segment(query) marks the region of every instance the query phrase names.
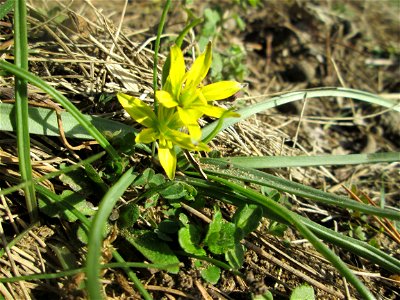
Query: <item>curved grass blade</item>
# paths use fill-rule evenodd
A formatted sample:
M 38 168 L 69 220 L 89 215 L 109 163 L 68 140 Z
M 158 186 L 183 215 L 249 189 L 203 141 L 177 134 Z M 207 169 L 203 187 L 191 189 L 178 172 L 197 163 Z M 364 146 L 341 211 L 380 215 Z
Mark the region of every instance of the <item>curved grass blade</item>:
M 18 162 L 22 181 L 31 182 L 33 178 L 30 154 L 30 141 L 28 121 L 28 112 L 27 81 L 24 79 L 15 76 L 15 107 L 17 136 Z M 24 0 L 15 0 L 14 19 L 15 23 L 14 38 L 15 65 L 26 71 L 28 70 L 28 55 L 26 17 L 26 6 Z M 38 209 L 34 185 L 29 185 L 29 184 L 24 187 L 27 210 L 30 217 L 30 221 L 34 222 L 38 220 Z
M 37 186 L 37 190 L 44 198 L 42 199 L 46 201 L 50 204 L 54 203 L 59 206 L 61 210 L 67 210 L 74 214 L 82 223 L 85 229 L 89 232 L 90 225 L 90 221 L 80 212 L 74 207 L 68 203 L 63 201 L 63 199 L 59 196 L 45 188 L 39 185 Z M 133 272 L 126 266 L 124 270 L 135 285 L 138 290 L 142 295 L 146 299 L 151 299 L 148 293 L 134 272 Z M 123 259 L 116 249 L 112 253 L 114 258 L 119 262 L 123 263 Z
M 101 291 L 100 278 L 100 261 L 104 228 L 115 204 L 129 186 L 137 176 L 133 171 L 133 167 L 122 175 L 120 179 L 116 182 L 104 196 L 99 205 L 98 210 L 90 226 L 87 257 L 86 262 L 86 268 L 85 272 L 87 277 L 87 291 L 90 299 L 100 299 L 104 298 Z M 145 289 L 142 294 L 145 299 L 152 299 Z M 117 259 L 121 259 L 123 257 L 118 256 Z
M 265 173 L 254 169 L 242 167 L 232 164 L 228 164 L 224 162 L 208 161 L 209 165 L 202 165 L 203 170 L 208 174 L 212 174 L 223 177 L 237 179 L 244 182 L 249 182 L 273 188 L 277 190 L 282 191 L 309 199 L 317 202 L 355 210 L 368 214 L 395 220 L 400 220 L 400 213 L 394 210 L 375 207 L 363 204 L 345 197 L 329 193 L 301 184 Z
M 295 101 L 302 100 L 306 97 L 307 99 L 325 97 L 345 97 L 367 102 L 372 104 L 376 104 L 400 112 L 400 103 L 391 100 L 385 99 L 370 93 L 358 90 L 345 88 L 320 88 L 316 89 L 311 89 L 303 91 L 289 92 L 281 96 L 274 97 L 250 106 L 240 109 L 237 111 L 241 116 L 237 118 L 226 118 L 220 128 L 221 131 L 253 115 L 274 107 Z M 208 136 L 218 124 L 218 120 L 217 120 L 203 128 L 203 136 Z
M 98 142 L 100 146 L 104 148 L 111 158 L 115 160 L 121 160 L 120 156 L 107 140 L 99 131 L 69 100 L 55 89 L 39 78 L 25 70 L 17 67 L 5 61 L 0 61 L 0 68 L 1 68 L 11 73 L 19 78 L 26 80 L 44 91 L 48 94 L 55 100 L 59 103 L 79 122 L 81 126 L 85 128 L 90 135 Z
M 249 198 L 263 206 L 263 208 L 271 211 L 285 220 L 293 226 L 313 245 L 315 249 L 325 257 L 356 289 L 363 299 L 376 299 L 364 285 L 354 274 L 341 259 L 316 237 L 301 221 L 297 216 L 297 215 L 275 201 L 252 190 L 246 188 L 222 178 L 210 175 L 209 178 L 226 186 L 236 192 Z
M 54 279 L 58 278 L 71 276 L 85 271 L 85 268 L 77 268 L 75 269 L 66 270 L 55 273 L 39 274 L 35 274 L 22 276 L 18 276 L 6 278 L 0 278 L 0 283 L 11 283 L 21 281 L 26 281 L 48 279 Z M 100 269 L 117 268 L 121 268 L 123 269 L 127 267 L 142 268 L 146 268 L 146 269 L 150 268 L 155 269 L 166 270 L 174 265 L 168 264 L 155 264 L 132 262 L 117 262 L 115 263 L 109 263 L 100 265 Z
M 347 250 L 374 263 L 391 272 L 396 273 L 400 273 L 400 261 L 377 248 L 370 245 L 369 244 L 334 231 L 310 220 L 304 217 L 299 216 L 303 223 L 320 238 L 326 242 L 328 242 Z M 203 195 L 216 198 L 227 203 L 239 206 L 244 203 L 255 204 L 251 199 L 225 190 L 223 186 L 214 187 L 210 187 L 209 182 L 205 183 L 200 183 L 201 179 L 190 178 L 188 182 L 189 183 L 197 188 L 198 192 Z M 291 225 L 273 212 L 265 211 L 263 216 L 269 219 L 288 225 Z
M 62 174 L 66 174 L 79 168 L 82 166 L 85 166 L 97 160 L 103 156 L 104 156 L 105 152 L 101 152 L 99 153 L 94 155 L 88 158 L 73 165 L 66 167 L 61 170 L 55 171 L 47 174 L 39 178 L 31 180 L 33 181 L 31 182 L 24 182 L 2 190 L 0 190 L 0 196 L 3 195 L 9 194 L 18 190 L 22 189 L 28 185 L 30 184 L 35 185 L 46 180 L 53 178 Z
M 341 155 L 323 155 L 301 156 L 258 156 L 236 157 L 210 158 L 200 159 L 201 162 L 206 163 L 221 162 L 234 164 L 237 166 L 258 169 L 275 168 L 298 167 L 323 166 L 330 165 L 342 165 L 363 164 L 367 164 L 387 162 L 393 162 L 400 161 L 400 152 L 388 152 L 384 153 L 355 154 Z
M 49 136 L 60 136 L 55 110 L 39 107 L 34 107 L 30 106 L 28 109 L 29 121 L 29 130 L 31 134 L 37 134 Z M 88 115 L 82 115 L 104 135 L 111 135 L 113 138 L 121 136 L 122 137 L 129 133 L 137 133 L 133 127 L 116 121 Z M 69 112 L 64 111 L 60 113 L 62 119 L 65 136 L 70 138 L 85 139 L 93 140 L 94 139 L 92 135 L 88 134 L 87 130 L 83 127 L 80 124 Z M 15 131 L 15 119 L 13 113 L 16 107 L 12 104 L 4 103 L 0 103 L 0 131 Z
M 400 261 L 377 248 L 365 242 L 349 237 L 325 227 L 305 217 L 298 215 L 301 221 L 315 234 L 324 241 L 343 248 L 380 266 L 390 272 L 396 273 L 400 273 Z M 237 206 L 243 205 L 243 203 L 254 204 L 257 203 L 248 198 L 238 194 L 236 194 L 231 190 L 217 183 L 197 178 L 187 177 L 187 176 L 181 179 L 193 186 L 195 186 L 199 194 L 215 198 L 230 204 Z M 264 217 L 290 226 L 290 224 L 279 216 L 270 211 L 264 210 Z

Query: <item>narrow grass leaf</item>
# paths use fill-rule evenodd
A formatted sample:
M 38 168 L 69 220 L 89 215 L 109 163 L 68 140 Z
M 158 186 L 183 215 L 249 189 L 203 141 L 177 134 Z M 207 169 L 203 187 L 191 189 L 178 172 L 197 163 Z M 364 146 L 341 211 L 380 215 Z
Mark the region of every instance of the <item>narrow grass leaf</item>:
M 37 134 L 49 136 L 60 136 L 56 114 L 54 110 L 40 107 L 28 107 L 28 113 L 29 117 L 28 121 L 29 127 L 29 132 L 32 134 Z M 104 135 L 109 136 L 113 138 L 125 136 L 127 134 L 136 134 L 137 132 L 133 127 L 116 121 L 88 115 L 83 115 L 83 117 Z M 66 137 L 72 138 L 93 140 L 94 138 L 69 112 L 64 111 L 60 113 L 64 132 Z M 0 103 L 0 131 L 16 131 L 15 124 L 15 118 L 14 114 L 15 106 L 12 104 L 4 103 Z
M 339 196 L 334 194 L 325 192 L 311 187 L 288 180 L 250 168 L 241 167 L 234 164 L 230 164 L 212 161 L 207 161 L 212 164 L 203 166 L 203 170 L 208 173 L 224 177 L 237 179 L 245 182 L 249 182 L 269 187 L 309 199 L 318 202 L 322 203 L 359 211 L 368 214 L 388 218 L 394 220 L 400 220 L 400 213 L 391 209 L 384 209 L 360 203 L 343 196 Z
M 203 136 L 207 136 L 212 132 L 215 127 L 220 126 L 220 131 L 221 131 L 251 116 L 271 108 L 295 101 L 304 100 L 305 96 L 307 99 L 325 97 L 344 97 L 362 101 L 373 104 L 379 105 L 383 107 L 390 108 L 396 111 L 400 112 L 400 103 L 392 100 L 386 99 L 370 93 L 358 90 L 345 88 L 319 88 L 286 93 L 284 95 L 270 98 L 266 100 L 253 105 L 250 105 L 237 111 L 241 116 L 237 118 L 226 118 L 222 124 L 220 125 L 218 120 L 217 120 L 203 128 Z
M 0 19 L 3 19 L 7 14 L 7 13 L 11 11 L 14 5 L 15 0 L 7 0 L 7 1 L 0 5 Z
M 28 108 L 27 85 L 27 80 L 15 76 L 15 107 L 17 136 L 18 162 L 22 181 L 31 182 L 33 177 L 30 156 L 30 140 L 28 122 Z M 28 71 L 28 53 L 26 19 L 26 6 L 24 0 L 16 0 L 15 4 L 14 15 L 15 26 L 14 33 L 14 45 L 15 65 L 25 71 Z M 27 209 L 32 223 L 38 220 L 38 211 L 35 191 L 35 187 L 32 185 L 27 185 L 24 189 Z
M 205 163 L 220 162 L 231 163 L 243 167 L 258 169 L 275 168 L 298 167 L 323 166 L 330 165 L 342 165 L 365 164 L 400 161 L 400 152 L 387 152 L 385 153 L 353 154 L 343 155 L 323 155 L 301 156 L 258 156 L 236 157 L 210 158 L 201 159 L 201 162 Z
M 59 103 L 79 122 L 81 126 L 85 128 L 90 135 L 98 142 L 100 146 L 104 148 L 113 160 L 120 160 L 120 157 L 116 150 L 114 149 L 108 141 L 90 121 L 63 95 L 51 86 L 39 78 L 25 70 L 17 67 L 5 61 L 0 61 L 0 68 L 1 68 L 11 73 L 19 78 L 26 80 L 41 89 L 48 94 L 55 100 Z
M 268 198 L 250 189 L 248 189 L 225 179 L 215 176 L 209 176 L 209 179 L 213 180 L 222 184 L 245 196 L 250 198 L 261 205 L 266 209 L 272 211 L 288 222 L 296 228 L 315 248 L 319 252 L 328 260 L 329 260 L 334 267 L 354 286 L 363 299 L 375 299 L 371 293 L 338 256 L 337 256 L 310 231 L 301 221 L 296 214 L 292 212 L 283 206 Z
M 37 274 L 28 275 L 22 276 L 17 276 L 6 278 L 0 278 L 0 283 L 11 283 L 21 281 L 28 281 L 48 279 L 54 279 L 64 277 L 72 276 L 76 274 L 84 272 L 86 268 L 77 268 L 71 269 L 55 273 Z M 174 267 L 174 265 L 166 264 L 155 264 L 132 262 L 116 262 L 114 263 L 109 263 L 100 265 L 100 269 L 119 268 L 133 267 L 135 268 L 156 269 L 165 270 L 169 268 Z
M 90 299 L 101 299 L 103 298 L 100 281 L 100 261 L 102 246 L 103 234 L 103 230 L 108 219 L 117 201 L 137 176 L 133 171 L 133 167 L 128 170 L 121 177 L 110 189 L 104 196 L 99 205 L 98 210 L 90 226 L 88 248 L 86 263 L 87 288 L 88 294 Z
M 298 216 L 303 223 L 315 234 L 324 241 L 340 247 L 368 260 L 380 266 L 389 272 L 400 273 L 400 261 L 377 248 L 359 240 L 346 236 L 339 232 L 334 231 L 306 218 L 307 217 Z M 238 194 L 236 194 L 231 190 L 215 182 L 207 181 L 201 179 L 189 177 L 185 177 L 185 181 L 196 187 L 199 195 L 207 196 L 216 198 L 227 203 L 235 205 L 239 207 L 245 203 L 252 204 L 256 203 L 248 198 Z M 288 225 L 289 223 L 276 214 L 267 210 L 263 210 L 264 217 Z

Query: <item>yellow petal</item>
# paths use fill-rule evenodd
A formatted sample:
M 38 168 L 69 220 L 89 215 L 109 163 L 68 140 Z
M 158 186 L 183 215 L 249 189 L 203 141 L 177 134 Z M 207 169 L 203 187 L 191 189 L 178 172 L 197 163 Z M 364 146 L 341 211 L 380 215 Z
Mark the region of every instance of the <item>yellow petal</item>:
M 173 144 L 178 146 L 184 149 L 195 151 L 210 151 L 210 149 L 206 144 L 201 142 L 197 142 L 193 143 L 192 140 L 191 136 L 187 134 L 177 130 L 171 130 L 168 136 L 168 138 Z
M 156 91 L 156 97 L 160 104 L 167 108 L 171 108 L 179 105 L 174 99 L 172 95 L 169 93 L 165 91 L 161 90 L 162 91 Z
M 156 132 L 153 128 L 148 128 L 144 129 L 136 136 L 135 141 L 137 143 L 149 143 L 153 142 L 158 138 L 159 134 L 160 133 Z
M 242 87 L 241 84 L 235 81 L 222 81 L 207 85 L 200 89 L 203 95 L 207 101 L 220 100 L 225 99 L 233 95 L 239 91 Z
M 207 105 L 200 108 L 205 115 L 217 118 L 220 118 L 227 110 L 223 108 L 215 106 L 209 105 Z
M 202 113 L 201 111 L 194 109 L 184 109 L 180 107 L 178 107 L 178 113 L 180 118 L 183 123 L 184 124 L 188 126 L 189 125 L 198 125 L 197 120 L 201 117 Z
M 201 140 L 202 134 L 202 132 L 200 126 L 196 124 L 197 125 L 188 125 L 189 134 L 194 143 L 196 143 Z
M 120 103 L 123 107 L 134 120 L 139 123 L 147 127 L 153 127 L 157 120 L 156 116 L 153 111 L 149 106 L 139 99 L 122 93 L 117 93 L 117 97 Z
M 165 146 L 162 146 L 160 142 L 158 151 L 158 155 L 160 163 L 169 179 L 173 179 L 175 175 L 176 165 L 176 154 L 173 148 L 169 148 Z
M 209 42 L 205 50 L 195 61 L 190 69 L 186 74 L 185 90 L 189 88 L 196 87 L 200 84 L 200 82 L 204 79 L 208 72 L 211 64 L 212 58 L 211 42 Z
M 209 105 L 201 107 L 202 112 L 205 114 L 205 115 L 217 118 L 219 118 L 224 117 L 222 118 L 231 117 L 240 117 L 240 114 L 237 113 L 220 107 Z
M 183 54 L 180 48 L 176 45 L 175 45 L 171 47 L 170 51 L 171 63 L 170 62 L 169 80 L 171 85 L 171 89 L 175 97 L 179 97 L 180 90 L 182 86 L 182 82 L 185 75 L 185 64 Z

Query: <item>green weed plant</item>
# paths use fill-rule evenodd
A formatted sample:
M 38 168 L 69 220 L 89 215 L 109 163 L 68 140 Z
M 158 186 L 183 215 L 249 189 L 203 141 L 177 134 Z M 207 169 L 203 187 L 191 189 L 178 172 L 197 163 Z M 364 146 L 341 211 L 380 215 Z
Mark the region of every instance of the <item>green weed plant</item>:
M 212 285 L 218 282 L 222 272 L 230 272 L 240 276 L 246 250 L 241 242 L 258 227 L 263 217 L 269 219 L 268 233 L 281 236 L 288 227 L 295 229 L 315 247 L 356 289 L 362 299 L 375 299 L 373 295 L 341 259 L 326 246 L 327 242 L 368 260 L 395 274 L 400 273 L 400 262 L 383 251 L 362 241 L 362 230 L 353 227 L 353 238 L 331 230 L 295 213 L 282 195 L 284 192 L 328 205 L 338 206 L 367 215 L 383 217 L 396 222 L 400 222 L 400 215 L 397 211 L 382 207 L 374 207 L 273 176 L 257 169 L 257 165 L 263 168 L 326 164 L 339 164 L 344 161 L 351 164 L 400 161 L 399 152 L 365 156 L 336 156 L 304 162 L 300 156 L 292 160 L 271 161 L 270 157 L 227 158 L 200 158 L 201 172 L 196 162 L 187 163 L 181 150 L 209 152 L 207 143 L 219 132 L 243 119 L 275 106 L 309 97 L 325 97 L 342 96 L 380 105 L 399 111 L 399 105 L 369 93 L 350 89 L 326 88 L 287 94 L 235 112 L 215 106 L 212 102 L 229 98 L 244 87 L 239 82 L 231 80 L 202 85 L 212 65 L 212 43 L 207 42 L 204 50 L 187 70 L 181 48 L 186 33 L 200 22 L 197 18 L 190 21 L 170 49 L 168 58 L 164 66 L 160 90 L 154 82 L 154 107 L 128 94 L 118 93 L 118 101 L 134 120 L 145 127 L 138 133 L 122 124 L 99 119 L 92 123 L 65 97 L 41 79 L 27 71 L 27 56 L 25 2 L 21 0 L 8 1 L 0 7 L 2 16 L 15 5 L 15 21 L 21 35 L 17 36 L 16 49 L 20 46 L 21 54 L 14 64 L 0 60 L 0 68 L 16 77 L 16 93 L 22 96 L 15 101 L 21 102 L 16 117 L 18 125 L 18 147 L 26 155 L 30 150 L 29 141 L 30 125 L 35 124 L 35 133 L 41 132 L 39 126 L 48 126 L 34 123 L 28 112 L 25 96 L 27 82 L 39 87 L 68 110 L 69 118 L 65 127 L 79 125 L 81 137 L 95 139 L 106 152 L 113 166 L 119 166 L 114 174 L 101 164 L 93 165 L 104 153 L 97 154 L 73 166 L 69 166 L 39 179 L 32 179 L 29 158 L 20 156 L 19 166 L 25 173 L 19 185 L 0 191 L 2 196 L 25 188 L 26 205 L 34 223 L 38 217 L 38 211 L 52 218 L 59 218 L 74 224 L 79 224 L 77 231 L 78 238 L 88 249 L 83 269 L 76 265 L 74 256 L 64 249 L 54 247 L 64 269 L 57 273 L 8 278 L 0 278 L 0 282 L 57 278 L 85 272 L 85 284 L 80 286 L 91 300 L 104 298 L 100 281 L 101 268 L 122 268 L 144 299 L 153 299 L 135 273 L 135 269 L 145 267 L 162 269 L 176 275 L 182 265 L 181 257 L 192 257 L 200 275 Z M 104 242 L 115 233 L 152 264 L 148 265 L 126 261 L 135 258 L 118 252 L 112 242 L 104 249 Z M 143 171 L 125 165 L 124 157 L 131 155 L 136 150 L 150 157 L 148 167 Z M 59 176 L 68 188 L 60 195 L 39 184 L 43 180 Z M 314 290 L 307 286 L 300 286 L 293 291 L 291 299 L 314 299 Z M 210 198 L 213 202 L 212 218 L 202 220 L 192 215 L 193 210 L 205 208 Z M 223 216 L 218 201 L 236 206 L 232 216 Z M 218 119 L 204 128 L 200 128 L 198 121 L 203 115 Z M 156 44 L 158 46 L 170 2 L 166 2 Z M 0 106 L 2 115 L 10 124 L 14 117 L 5 106 Z M 104 250 L 110 255 L 115 263 L 102 264 Z M 134 151 L 121 141 L 134 136 Z M 118 201 L 128 193 L 135 197 L 123 205 Z M 120 130 L 111 132 L 101 129 L 101 124 L 107 128 L 120 124 Z M 260 1 L 236 1 L 242 5 L 258 6 Z M 154 216 L 152 208 L 160 207 L 162 221 Z M 101 199 L 96 210 L 91 206 L 90 198 Z M 27 232 L 23 232 L 7 246 L 15 245 Z M 253 299 L 273 299 L 270 292 Z M 148 147 L 142 144 L 152 144 L 158 155 Z M 153 163 L 159 161 L 162 173 Z M 3 118 L 0 125 L 9 128 Z M 138 225 L 140 220 L 145 220 L 146 226 Z M 106 137 L 119 137 L 110 141 Z M 117 217 L 109 219 L 116 211 Z M 156 65 L 153 71 L 157 79 Z M 154 61 L 158 61 L 158 50 Z

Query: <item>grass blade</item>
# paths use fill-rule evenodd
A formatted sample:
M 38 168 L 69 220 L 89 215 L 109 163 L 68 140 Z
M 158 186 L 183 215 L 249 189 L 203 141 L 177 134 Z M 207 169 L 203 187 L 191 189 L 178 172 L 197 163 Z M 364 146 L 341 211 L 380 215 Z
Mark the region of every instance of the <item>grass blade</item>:
M 115 204 L 129 186 L 137 176 L 133 171 L 133 167 L 122 175 L 120 179 L 116 182 L 104 196 L 99 205 L 98 210 L 91 224 L 89 233 L 88 250 L 86 262 L 87 290 L 90 299 L 100 299 L 104 298 L 101 291 L 100 278 L 100 261 L 104 228 Z
M 377 248 L 365 242 L 349 237 L 325 227 L 305 217 L 298 216 L 303 223 L 315 234 L 324 241 L 343 248 L 380 266 L 390 272 L 396 273 L 400 273 L 400 261 Z M 233 193 L 233 191 L 219 184 L 201 179 L 187 176 L 181 179 L 197 188 L 198 194 L 215 198 L 230 204 L 237 206 L 243 205 L 244 203 L 253 204 L 257 204 L 249 199 L 249 198 Z M 290 226 L 290 224 L 279 216 L 270 211 L 264 210 L 264 217 Z
M 277 190 L 282 191 L 309 199 L 318 202 L 326 204 L 359 211 L 368 214 L 388 218 L 394 220 L 400 220 L 400 213 L 394 210 L 375 207 L 363 204 L 345 197 L 329 193 L 301 184 L 265 173 L 254 169 L 241 167 L 230 163 L 228 168 L 227 163 L 213 162 L 208 165 L 202 167 L 205 172 L 227 178 L 231 178 L 246 182 L 249 182 L 273 188 Z
M 324 155 L 302 156 L 258 156 L 236 157 L 209 158 L 199 160 L 204 163 L 222 162 L 235 164 L 237 166 L 258 169 L 275 168 L 298 167 L 323 166 L 330 165 L 345 165 L 390 162 L 400 161 L 400 152 L 387 152 L 385 153 L 353 154 L 343 155 Z
M 5 3 L 1 4 L 0 9 L 0 19 L 3 19 L 7 14 L 7 13 L 11 11 L 14 5 L 14 0 L 7 0 Z
M 385 99 L 370 93 L 358 90 L 346 88 L 318 88 L 302 91 L 290 92 L 280 96 L 274 97 L 250 106 L 248 106 L 237 111 L 241 116 L 238 118 L 226 118 L 220 128 L 221 131 L 253 115 L 274 107 L 285 104 L 290 102 L 313 98 L 328 97 L 345 97 L 367 102 L 372 104 L 376 104 L 400 112 L 400 103 L 391 100 Z M 203 136 L 208 136 L 218 124 L 218 120 L 217 120 L 203 128 Z
M 11 73 L 19 78 L 26 80 L 44 91 L 60 104 L 79 122 L 81 126 L 85 128 L 90 135 L 98 142 L 100 146 L 104 148 L 109 155 L 110 155 L 112 159 L 117 160 L 121 159 L 119 155 L 115 149 L 111 145 L 105 137 L 99 131 L 71 102 L 64 96 L 55 89 L 41 79 L 37 77 L 25 70 L 17 67 L 5 61 L 0 61 L 0 68 L 1 68 Z
M 30 140 L 28 122 L 28 108 L 27 85 L 27 80 L 15 76 L 15 110 L 16 116 L 17 142 L 19 165 L 20 172 L 22 181 L 31 182 L 33 177 L 30 156 Z M 15 27 L 14 33 L 15 57 L 15 65 L 26 71 L 28 70 L 28 53 L 26 19 L 26 6 L 24 0 L 16 0 L 15 3 L 14 15 Z M 34 185 L 28 184 L 24 189 L 27 209 L 32 223 L 38 220 L 38 210 Z
M 39 274 L 35 274 L 22 276 L 18 276 L 6 278 L 0 278 L 0 283 L 11 283 L 21 281 L 26 281 L 48 279 L 53 279 L 70 276 L 86 271 L 84 268 L 77 268 L 75 269 L 66 270 L 55 273 Z M 118 262 L 116 263 L 109 263 L 100 265 L 100 269 L 115 268 L 121 268 L 123 269 L 127 267 L 142 268 L 147 268 L 167 270 L 172 265 L 159 264 L 155 264 L 132 262 L 124 262 L 122 263 Z
M 55 110 L 39 107 L 28 107 L 29 121 L 29 129 L 31 134 L 37 134 L 49 136 L 60 136 Z M 103 134 L 110 134 L 113 138 L 123 136 L 129 133 L 136 133 L 135 129 L 131 126 L 116 121 L 88 115 L 82 115 Z M 64 111 L 60 113 L 62 119 L 64 132 L 66 137 L 81 139 L 93 139 L 93 136 L 88 133 L 70 113 Z M 6 103 L 0 103 L 0 131 L 15 131 L 14 122 L 15 119 L 13 115 L 14 105 Z
M 222 178 L 215 176 L 209 176 L 210 179 L 223 184 L 238 193 L 250 198 L 254 201 L 263 206 L 264 209 L 271 210 L 277 215 L 284 219 L 296 228 L 315 248 L 319 252 L 328 260 L 332 263 L 332 264 L 355 288 L 363 299 L 376 299 L 370 292 L 338 256 L 336 255 L 311 232 L 301 221 L 297 216 L 297 215 L 275 201 L 252 190 L 241 186 Z

